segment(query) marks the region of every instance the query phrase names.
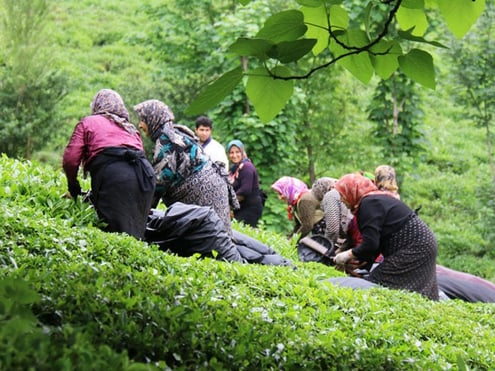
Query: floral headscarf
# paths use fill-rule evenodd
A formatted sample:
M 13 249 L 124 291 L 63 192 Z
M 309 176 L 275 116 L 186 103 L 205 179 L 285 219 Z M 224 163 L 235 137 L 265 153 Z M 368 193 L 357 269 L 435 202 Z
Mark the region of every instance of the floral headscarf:
M 334 187 L 335 183 L 337 180 L 333 178 L 327 177 L 323 177 L 318 179 L 313 183 L 311 190 L 317 200 L 321 202 L 325 194 L 326 193 Z
M 302 194 L 308 190 L 308 188 L 304 182 L 296 178 L 287 176 L 283 176 L 274 183 L 272 184 L 271 188 L 277 192 L 285 198 L 289 206 L 294 205 Z
M 379 165 L 375 170 L 375 183 L 380 190 L 387 190 L 393 193 L 398 193 L 398 186 L 396 180 L 396 176 L 394 168 L 390 166 L 386 165 Z
M 91 103 L 90 107 L 93 115 L 103 115 L 123 128 L 133 135 L 137 135 L 138 131 L 134 125 L 129 122 L 129 113 L 120 95 L 112 89 L 102 89 L 96 94 Z
M 171 109 L 164 103 L 158 100 L 147 100 L 133 107 L 135 111 L 138 115 L 139 119 L 145 123 L 148 127 L 149 134 L 152 140 L 156 141 L 163 132 L 173 142 L 180 139 L 174 134 L 174 122 L 175 118 Z
M 355 214 L 363 197 L 372 193 L 376 193 L 378 189 L 374 183 L 368 178 L 362 175 L 358 174 L 347 174 L 340 178 L 335 184 L 335 188 L 340 194 L 343 200 L 349 204 L 352 213 Z M 384 193 L 383 191 L 378 193 Z
M 166 194 L 174 190 L 193 174 L 199 172 L 205 165 L 209 163 L 209 158 L 205 156 L 198 141 L 195 139 L 191 130 L 179 125 L 174 124 L 174 116 L 169 107 L 162 102 L 157 100 L 148 100 L 133 107 L 138 115 L 140 120 L 148 125 L 148 132 L 155 145 L 152 164 L 157 175 L 157 191 Z

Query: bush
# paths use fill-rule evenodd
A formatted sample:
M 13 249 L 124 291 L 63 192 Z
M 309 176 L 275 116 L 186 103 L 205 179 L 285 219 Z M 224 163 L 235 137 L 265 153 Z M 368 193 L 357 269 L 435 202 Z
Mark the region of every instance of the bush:
M 21 369 L 52 370 L 99 370 L 108 369 L 131 370 L 147 370 L 152 369 L 147 365 L 130 361 L 125 351 L 121 353 L 116 352 L 106 345 L 96 347 L 91 343 L 89 335 L 81 330 L 77 330 L 68 325 L 58 328 L 40 323 L 31 310 L 31 306 L 38 304 L 40 300 L 40 296 L 27 285 L 23 280 L 5 278 L 0 280 L 0 321 L 2 325 L 0 329 L 0 368 L 7 370 Z
M 91 210 L 81 209 L 78 203 L 60 198 L 60 191 L 66 187 L 60 174 L 32 163 L 12 161 L 3 156 L 0 160 L 0 205 L 3 211 L 0 215 L 0 265 L 2 321 L 1 339 L 3 368 L 70 369 L 237 369 L 241 370 L 262 369 L 396 369 L 407 370 L 467 368 L 472 369 L 489 369 L 495 362 L 494 306 L 490 304 L 471 304 L 457 301 L 433 302 L 413 293 L 377 288 L 359 292 L 325 283 L 326 278 L 342 274 L 332 268 L 316 263 L 296 263 L 297 270 L 286 267 L 225 263 L 210 259 L 179 258 L 125 235 L 104 233 L 90 224 L 75 223 L 75 216 L 89 217 Z M 264 230 L 257 231 L 235 224 L 237 228 L 268 244 L 288 258 L 297 261 L 296 250 L 283 237 Z M 8 329 L 16 328 L 24 329 L 14 339 Z

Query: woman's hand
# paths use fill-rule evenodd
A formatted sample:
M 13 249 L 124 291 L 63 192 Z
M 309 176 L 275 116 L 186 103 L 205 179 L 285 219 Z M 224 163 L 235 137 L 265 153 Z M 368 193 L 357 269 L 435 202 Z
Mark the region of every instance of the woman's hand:
M 346 264 L 349 260 L 356 258 L 355 257 L 353 254 L 351 249 L 350 249 L 336 255 L 333 260 L 336 265 L 342 265 Z

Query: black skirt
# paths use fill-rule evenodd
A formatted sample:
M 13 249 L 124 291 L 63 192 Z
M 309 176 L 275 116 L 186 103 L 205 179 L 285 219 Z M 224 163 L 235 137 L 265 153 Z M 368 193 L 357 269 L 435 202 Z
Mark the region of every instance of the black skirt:
M 263 207 L 263 202 L 259 190 L 257 190 L 248 196 L 242 201 L 240 203 L 240 207 L 238 210 L 234 210 L 234 218 L 239 221 L 244 223 L 256 229 L 258 222 L 262 215 Z
M 99 216 L 106 224 L 105 231 L 126 233 L 138 239 L 143 239 L 147 220 L 153 198 L 155 187 L 154 172 L 152 166 L 140 151 L 126 150 L 126 153 L 131 152 L 135 155 L 100 154 L 94 159 L 89 167 L 91 178 L 91 200 Z
M 388 238 L 382 241 L 382 252 L 384 259 L 382 263 L 372 270 L 368 278 L 372 282 L 391 288 L 398 289 L 402 289 L 417 292 L 433 300 L 439 300 L 436 271 L 437 242 L 434 235 L 427 225 L 414 214 L 411 217 L 408 221 L 399 231 L 393 234 Z

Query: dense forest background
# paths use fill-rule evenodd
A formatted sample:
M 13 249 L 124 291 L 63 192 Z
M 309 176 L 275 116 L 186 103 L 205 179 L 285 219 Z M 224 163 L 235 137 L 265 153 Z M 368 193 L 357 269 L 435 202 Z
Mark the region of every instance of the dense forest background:
M 244 141 L 249 156 L 259 171 L 263 188 L 269 190 L 270 184 L 283 175 L 299 177 L 309 185 L 320 176 L 336 177 L 359 170 L 372 171 L 377 165 L 386 163 L 394 166 L 399 175 L 401 198 L 413 208 L 421 207 L 420 216 L 433 228 L 439 242 L 439 264 L 495 280 L 495 252 L 493 248 L 495 217 L 494 190 L 495 172 L 493 162 L 491 129 L 495 107 L 495 37 L 493 4 L 488 1 L 486 12 L 465 38 L 458 40 L 439 25 L 431 31 L 447 48 L 431 48 L 437 70 L 437 89 L 423 89 L 399 73 L 384 81 L 374 80 L 365 86 L 338 65 L 317 73 L 311 79 L 300 81 L 290 102 L 276 118 L 265 124 L 260 121 L 242 90 L 237 90 L 207 114 L 214 120 L 214 137 L 224 144 L 235 138 Z M 0 152 L 16 158 L 39 161 L 60 169 L 62 152 L 78 119 L 89 113 L 89 105 L 95 93 L 102 88 L 113 88 L 122 95 L 132 115 L 132 106 L 146 99 L 159 98 L 171 107 L 179 123 L 193 127 L 195 117 L 185 116 L 184 111 L 206 84 L 229 68 L 233 61 L 227 50 L 238 36 L 253 36 L 270 13 L 286 7 L 294 1 L 254 1 L 244 7 L 232 1 L 170 0 L 91 1 L 1 0 L 0 8 Z M 262 221 L 262 229 L 285 234 L 291 227 L 283 205 L 271 192 Z M 356 6 L 356 15 L 363 11 Z

